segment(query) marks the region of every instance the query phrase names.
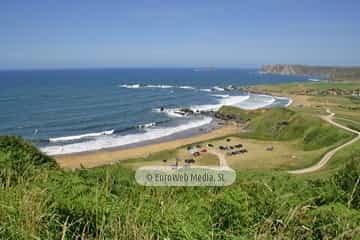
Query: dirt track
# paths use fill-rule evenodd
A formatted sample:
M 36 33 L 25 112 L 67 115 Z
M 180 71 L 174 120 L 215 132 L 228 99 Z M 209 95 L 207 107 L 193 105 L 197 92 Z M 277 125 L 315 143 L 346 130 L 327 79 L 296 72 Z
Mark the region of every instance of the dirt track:
M 288 171 L 288 173 L 297 174 L 304 174 L 313 172 L 317 171 L 326 165 L 329 160 L 340 150 L 345 147 L 359 140 L 360 138 L 360 132 L 342 125 L 333 121 L 332 118 L 336 115 L 333 113 L 328 109 L 326 110 L 330 115 L 326 116 L 322 116 L 322 119 L 337 127 L 341 128 L 350 132 L 357 134 L 357 137 L 356 137 L 349 141 L 333 149 L 326 153 L 318 163 L 310 167 L 302 169 L 296 170 Z

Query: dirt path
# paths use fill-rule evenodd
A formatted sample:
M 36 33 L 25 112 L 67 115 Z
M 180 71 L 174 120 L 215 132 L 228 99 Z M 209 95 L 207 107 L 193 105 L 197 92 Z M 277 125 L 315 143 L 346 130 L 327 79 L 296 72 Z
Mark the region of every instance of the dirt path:
M 326 153 L 320 161 L 316 164 L 310 167 L 303 169 L 288 171 L 288 173 L 297 174 L 301 174 L 310 173 L 318 170 L 325 166 L 327 163 L 335 154 L 337 152 L 343 148 L 359 140 L 360 138 L 360 132 L 342 125 L 333 121 L 332 119 L 335 115 L 335 113 L 333 113 L 328 109 L 325 111 L 331 115 L 320 117 L 324 120 L 335 126 L 343 129 L 353 133 L 357 134 L 358 136 L 347 142 L 333 149 Z
M 220 167 L 229 168 L 229 166 L 228 165 L 225 157 L 224 154 L 220 153 L 215 150 L 209 150 L 209 153 L 213 154 L 217 156 L 219 160 L 219 165 Z

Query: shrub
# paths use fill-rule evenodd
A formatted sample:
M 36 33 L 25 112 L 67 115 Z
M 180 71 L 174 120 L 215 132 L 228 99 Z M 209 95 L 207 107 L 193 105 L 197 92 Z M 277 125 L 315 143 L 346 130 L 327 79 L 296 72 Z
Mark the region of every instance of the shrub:
M 2 182 L 3 181 L 8 178 L 12 179 L 9 181 L 13 182 L 19 177 L 24 177 L 26 178 L 33 175 L 36 168 L 45 168 L 49 169 L 58 167 L 54 159 L 40 152 L 35 146 L 19 137 L 5 136 L 0 136 L 0 173 Z

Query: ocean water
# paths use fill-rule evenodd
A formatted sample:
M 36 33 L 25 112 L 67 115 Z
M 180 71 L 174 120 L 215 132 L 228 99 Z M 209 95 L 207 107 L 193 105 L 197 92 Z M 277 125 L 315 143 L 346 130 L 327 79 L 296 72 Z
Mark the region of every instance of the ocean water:
M 42 151 L 52 155 L 95 150 L 112 147 L 124 146 L 150 140 L 154 140 L 211 123 L 212 118 L 198 114 L 190 116 L 183 116 L 177 112 L 181 108 L 190 108 L 195 111 L 210 110 L 215 110 L 224 105 L 233 105 L 245 109 L 253 109 L 267 107 L 284 106 L 289 104 L 289 99 L 253 94 L 237 91 L 227 91 L 223 88 L 229 85 L 242 86 L 265 83 L 269 84 L 299 81 L 307 81 L 306 77 L 298 76 L 286 76 L 266 74 L 259 74 L 257 69 L 225 69 L 196 71 L 192 69 L 84 69 L 80 70 L 38 70 L 16 71 L 0 71 L 0 135 L 19 135 L 39 146 Z

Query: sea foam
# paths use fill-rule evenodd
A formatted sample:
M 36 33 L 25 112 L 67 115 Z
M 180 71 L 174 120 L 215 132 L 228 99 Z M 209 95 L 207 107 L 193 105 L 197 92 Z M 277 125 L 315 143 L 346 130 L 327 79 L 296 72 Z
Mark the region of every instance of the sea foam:
M 212 90 L 217 91 L 225 91 L 225 89 L 217 86 L 214 86 L 212 89 Z
M 184 115 L 182 114 L 180 114 L 180 108 L 165 108 L 161 110 L 160 108 L 153 109 L 154 113 L 155 112 L 168 114 L 167 115 L 170 117 L 175 118 L 184 117 Z
M 272 104 L 276 101 L 275 97 L 269 95 L 253 94 L 248 94 L 249 98 L 242 102 L 234 105 L 238 107 L 247 110 L 253 110 L 261 108 L 264 108 Z
M 141 87 L 141 85 L 139 84 L 122 84 L 124 85 L 119 85 L 119 87 L 123 88 L 136 89 Z
M 172 88 L 175 86 L 169 85 L 146 85 L 143 87 L 148 88 L 164 88 L 164 89 L 168 88 Z
M 68 141 L 79 140 L 85 138 L 92 138 L 104 135 L 112 135 L 114 132 L 114 130 L 110 130 L 108 131 L 99 132 L 95 133 L 91 133 L 79 135 L 70 136 L 55 138 L 49 138 L 49 141 L 52 142 L 63 142 Z
M 145 141 L 152 140 L 172 135 L 176 133 L 195 128 L 208 124 L 213 120 L 209 117 L 205 117 L 202 119 L 196 120 L 183 124 L 173 127 L 162 127 L 150 128 L 143 130 L 146 132 L 124 135 L 118 135 L 100 136 L 94 139 L 88 141 L 76 143 L 64 144 L 66 145 L 49 146 L 41 148 L 42 151 L 47 154 L 52 155 L 68 154 L 73 153 L 88 151 L 100 150 L 100 149 L 116 147 L 143 142 Z
M 212 90 L 210 89 L 199 89 L 199 91 L 206 92 L 212 92 Z
M 248 95 L 246 96 L 223 96 L 221 100 L 220 99 L 218 104 L 196 105 L 192 106 L 189 108 L 192 109 L 194 111 L 215 111 L 225 105 L 229 106 L 233 106 L 237 105 L 246 100 L 250 98 L 249 97 Z
M 165 85 L 159 84 L 155 85 L 151 84 L 121 84 L 123 85 L 119 85 L 119 87 L 124 88 L 134 89 L 143 88 L 159 88 L 163 89 L 176 88 L 183 89 L 196 90 L 196 88 L 191 86 L 183 86 Z

